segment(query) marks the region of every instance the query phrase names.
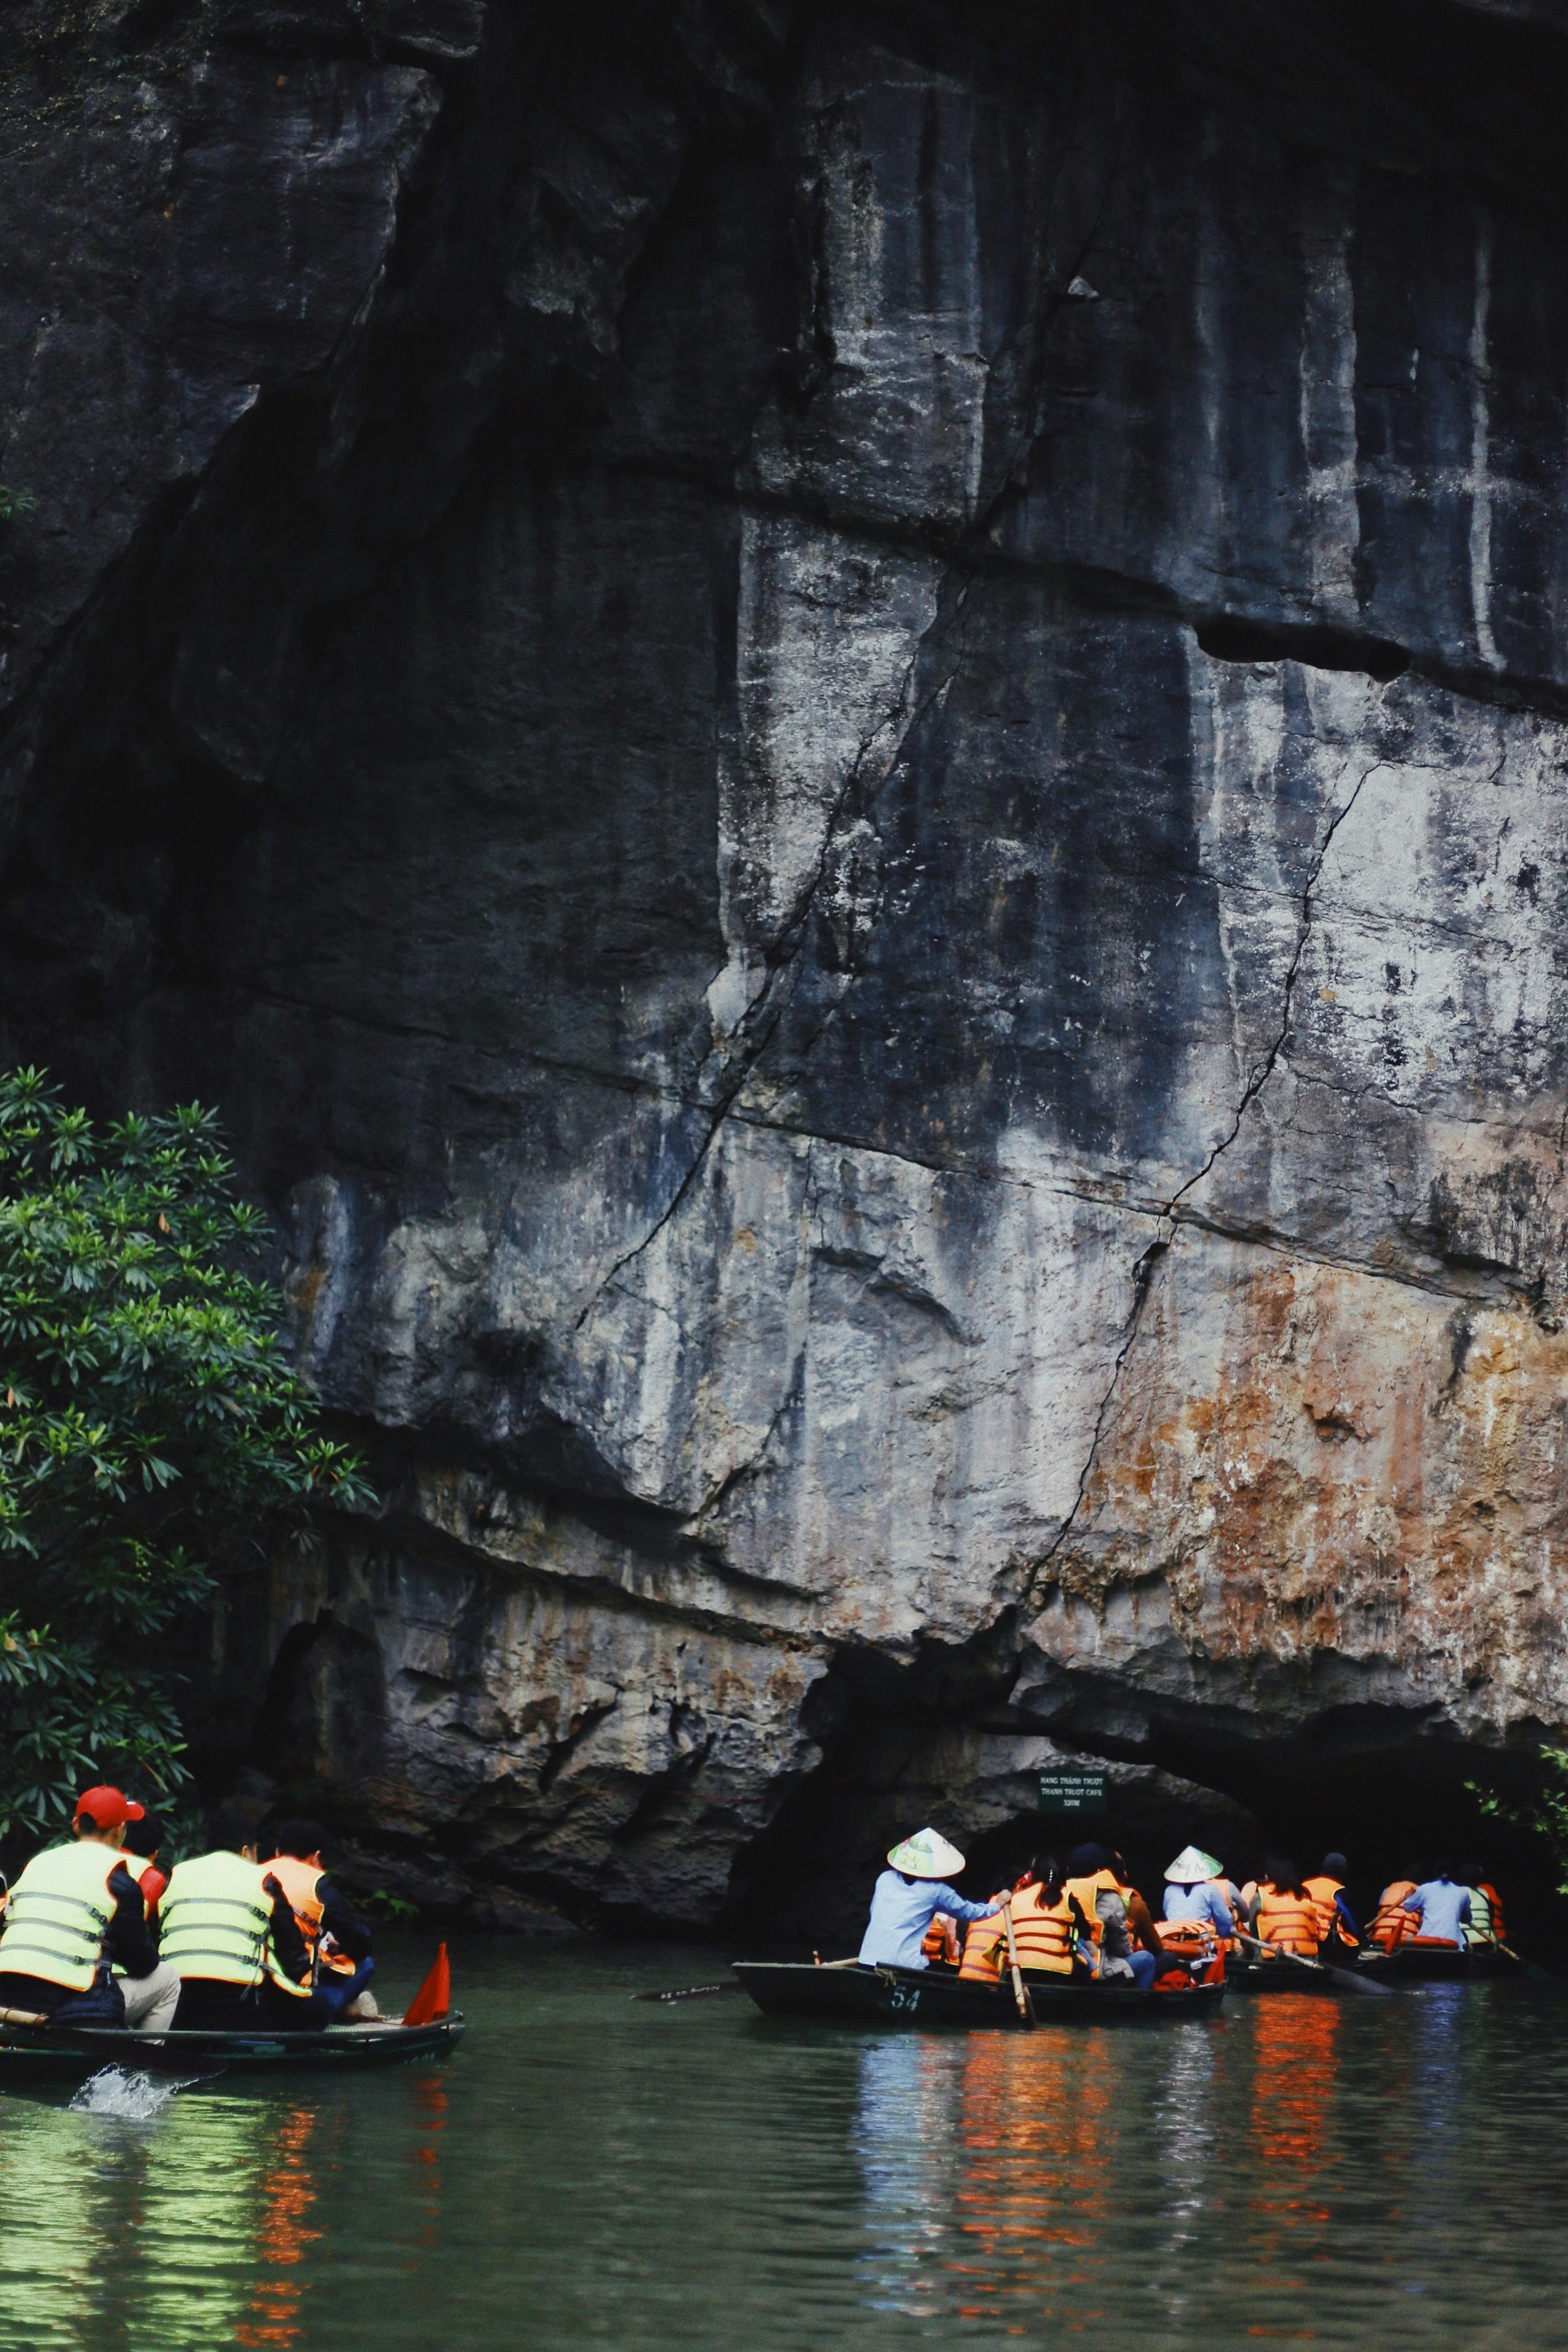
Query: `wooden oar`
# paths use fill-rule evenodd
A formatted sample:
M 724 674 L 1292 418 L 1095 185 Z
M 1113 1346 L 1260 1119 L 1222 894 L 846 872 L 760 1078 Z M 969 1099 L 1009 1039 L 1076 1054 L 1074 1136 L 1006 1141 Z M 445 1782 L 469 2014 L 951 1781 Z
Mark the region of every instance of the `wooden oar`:
M 1540 1980 L 1555 1981 L 1551 1972 L 1526 1958 L 1500 1939 L 1495 1939 L 1496 1948 L 1516 1962 L 1528 1977 Z
M 739 1981 L 731 1979 L 660 1990 L 640 1991 L 630 1996 L 631 2000 L 643 2002 L 671 2003 L 699 1998 L 740 1992 L 745 1989 Z
M 1002 1908 L 1012 1983 L 1020 2018 L 1032 2026 L 1036 2023 L 1032 1997 L 1023 1981 L 1016 1953 L 1011 1913 L 1011 1901 L 1008 1895 L 1003 1899 Z
M 1394 1988 L 1375 1983 L 1349 1970 L 1327 1968 L 1321 1961 L 1267 1944 L 1256 1937 L 1239 1935 L 1238 1941 L 1251 1948 L 1253 1955 L 1284 1961 L 1296 1967 L 1331 1979 L 1335 1984 L 1362 1993 L 1388 1997 Z

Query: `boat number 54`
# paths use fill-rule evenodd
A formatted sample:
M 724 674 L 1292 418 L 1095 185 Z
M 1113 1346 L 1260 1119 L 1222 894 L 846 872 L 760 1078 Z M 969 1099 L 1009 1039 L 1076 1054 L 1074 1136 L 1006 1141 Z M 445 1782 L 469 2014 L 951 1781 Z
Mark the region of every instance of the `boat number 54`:
M 890 1990 L 889 2003 L 889 2008 L 896 2011 L 915 2011 L 919 2007 L 922 1988 L 895 1982 Z

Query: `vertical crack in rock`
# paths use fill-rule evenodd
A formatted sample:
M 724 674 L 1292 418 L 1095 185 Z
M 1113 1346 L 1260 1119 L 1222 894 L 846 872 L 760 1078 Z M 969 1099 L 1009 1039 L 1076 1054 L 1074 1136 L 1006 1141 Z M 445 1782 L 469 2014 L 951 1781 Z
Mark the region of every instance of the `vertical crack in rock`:
M 1301 912 L 1295 946 L 1284 978 L 1280 1024 L 1263 1058 L 1252 1066 L 1228 1132 L 1216 1143 L 1201 1167 L 1179 1187 L 1162 1211 L 1162 1218 L 1174 1222 L 1180 1203 L 1207 1175 L 1236 1141 L 1247 1111 L 1273 1073 L 1289 1034 L 1295 987 L 1312 924 L 1311 899 L 1337 832 L 1350 815 L 1368 779 L 1386 762 L 1375 760 L 1362 772 L 1344 804 L 1332 815 L 1315 855 L 1301 894 Z
M 1320 880 L 1335 835 L 1352 811 L 1366 782 L 1385 762 L 1379 759 L 1363 771 L 1343 804 L 1333 814 L 1315 852 L 1302 891 L 1297 940 L 1284 977 L 1280 1023 L 1265 1055 L 1251 1069 L 1227 1134 L 1215 1146 L 1199 1170 L 1181 1185 L 1159 1212 L 1159 1223 L 1173 1229 L 1153 1239 L 1133 1263 L 1134 1298 L 1107 1385 L 1098 1408 L 1090 1440 L 1071 1507 L 1054 1538 L 1030 1571 L 1023 1591 L 1026 1601 L 1032 1594 L 1041 1575 L 1062 1547 L 1079 1517 L 1121 1375 L 1137 1339 L 1155 1271 L 1170 1248 L 1181 1202 L 1207 1175 L 1237 1138 L 1247 1111 L 1273 1073 L 1289 1034 L 1295 987 L 1312 925 L 1312 895 Z
M 1126 126 L 1119 124 L 1088 228 L 1068 264 L 1053 272 L 1063 290 L 1053 297 L 1046 289 L 1047 262 L 1037 259 L 1037 284 L 1045 299 L 1034 315 L 1034 349 L 1020 412 L 1025 419 L 990 499 L 953 544 L 936 588 L 936 613 L 906 662 L 897 691 L 874 726 L 862 736 L 826 821 L 819 850 L 793 912 L 781 929 L 763 985 L 716 1050 L 740 1049 L 710 1108 L 707 1128 L 688 1169 L 666 1207 L 637 1243 L 616 1260 L 579 1312 L 574 1328 L 580 1331 L 627 1269 L 647 1253 L 679 1211 L 701 1172 L 714 1141 L 775 1033 L 806 943 L 810 916 L 844 830 L 862 814 L 860 786 L 877 743 L 909 712 L 879 782 L 894 773 L 912 734 L 949 691 L 963 664 L 961 646 L 933 688 L 910 711 L 908 703 L 922 662 L 932 644 L 961 631 L 977 586 L 987 575 L 979 562 L 1006 505 L 1021 494 L 1023 461 L 1041 433 L 1038 407 L 1052 325 L 1070 306 L 1067 289 L 1078 283 L 1094 248 L 1122 159 Z M 942 605 L 955 569 L 964 567 L 951 609 Z M 1067 165 L 1065 153 L 1054 175 L 1058 181 Z
M 574 1328 L 580 1329 L 628 1267 L 647 1252 L 678 1213 L 700 1173 L 715 1139 L 774 1034 L 787 1001 L 787 985 L 796 971 L 805 946 L 810 914 L 847 811 L 858 813 L 856 792 L 873 748 L 906 709 L 921 657 L 931 635 L 942 625 L 940 617 L 928 627 L 906 665 L 898 693 L 873 728 L 861 739 L 825 829 L 823 845 L 779 940 L 784 952 L 770 963 L 763 987 L 722 1042 L 723 1049 L 739 1045 L 709 1112 L 707 1128 L 690 1163 L 670 1200 L 646 1234 L 616 1261 L 579 1313 Z M 957 662 L 910 714 L 889 759 L 888 773 L 895 767 L 911 733 L 949 688 L 959 666 Z

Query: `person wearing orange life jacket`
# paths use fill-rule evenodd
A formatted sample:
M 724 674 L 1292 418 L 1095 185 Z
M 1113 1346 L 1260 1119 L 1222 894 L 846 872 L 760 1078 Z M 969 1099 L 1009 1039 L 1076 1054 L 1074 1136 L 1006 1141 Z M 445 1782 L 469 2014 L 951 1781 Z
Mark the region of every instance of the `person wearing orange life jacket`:
M 965 1930 L 959 1969 L 961 1980 L 984 1984 L 997 1984 L 1007 1963 L 1005 1927 L 999 1909 L 968 1924 Z M 1004 1875 L 994 1881 L 989 1892 L 993 1903 L 1010 1893 L 1012 1881 Z
M 958 1965 L 962 1956 L 957 1922 L 945 1913 L 935 1913 L 921 1942 L 921 1954 L 927 1964 Z
M 1128 1867 L 1124 1857 L 1118 1850 L 1106 1849 L 1106 1861 L 1117 1882 L 1117 1890 L 1122 1902 L 1129 1936 L 1141 1949 L 1128 1952 L 1134 1964 L 1143 1958 L 1154 1961 L 1153 1974 L 1159 1973 L 1163 1958 L 1163 1948 L 1157 1923 L 1140 1892 L 1131 1885 Z M 1141 1982 L 1144 1972 L 1134 1967 L 1135 1979 Z
M 1037 1856 L 1032 1860 L 1011 1906 L 1014 1942 L 1020 1969 L 1058 1975 L 1072 1975 L 1081 1937 L 1088 1937 L 1087 1918 L 1068 1893 L 1060 1863 L 1053 1856 Z
M 1384 1890 L 1369 1931 L 1372 1942 L 1385 1952 L 1397 1948 L 1401 1942 L 1413 1939 L 1417 1931 L 1415 1916 L 1404 1908 L 1405 1898 L 1416 1892 L 1416 1881 L 1405 1879 L 1391 1882 Z
M 1345 1882 L 1350 1864 L 1344 1855 L 1331 1852 L 1324 1855 L 1319 1872 L 1301 1882 L 1318 1906 L 1321 1930 L 1320 1944 L 1328 1952 L 1339 1955 L 1360 1948 L 1361 1934 L 1346 1900 Z
M 168 1873 L 159 1866 L 158 1857 L 167 1833 L 162 1816 L 144 1811 L 140 1819 L 128 1828 L 126 1844 L 121 1854 L 127 1868 L 136 1880 L 142 1893 L 150 1927 L 155 1926 L 159 1903 L 168 1882 Z
M 1068 1853 L 1063 1894 L 1076 1907 L 1084 1923 L 1080 1952 L 1092 1973 L 1099 1974 L 1105 1923 L 1098 1909 L 1101 1894 L 1116 1894 L 1117 1883 L 1114 1873 L 1107 1866 L 1105 1854 L 1098 1844 L 1087 1843 Z
M 369 1927 L 326 1874 L 321 1857 L 328 1834 L 320 1823 L 304 1817 L 280 1822 L 268 1843 L 275 1850 L 266 1867 L 288 1897 L 311 1966 L 312 1979 L 332 2015 L 374 2016 L 377 2012 L 368 1984 L 374 1970 Z
M 1266 1864 L 1259 1887 L 1260 1899 L 1255 1924 L 1258 1939 L 1274 1949 L 1305 1958 L 1316 1958 L 1321 1938 L 1319 1906 L 1301 1881 L 1293 1863 L 1281 1858 Z
M 1125 1885 L 1125 1867 L 1120 1857 L 1094 1844 L 1085 1844 L 1069 1853 L 1064 1895 L 1077 1906 L 1086 1923 L 1085 1930 L 1093 1973 L 1105 1984 L 1131 1982 L 1142 1990 L 1152 1985 L 1158 1963 L 1159 1942 L 1152 1920 L 1135 1891 Z M 1146 1948 L 1134 1950 L 1130 1925 Z
M 127 1831 L 121 1860 L 141 1892 L 149 1932 L 157 1935 L 159 1904 L 169 1877 L 157 1864 L 157 1856 L 166 1834 L 161 1816 L 143 1811 Z M 157 1972 L 142 1979 L 132 1979 L 118 1966 L 115 1974 L 121 1978 L 128 2026 L 134 2031 L 159 2033 L 171 2030 L 182 1987 L 178 1972 L 161 1958 Z

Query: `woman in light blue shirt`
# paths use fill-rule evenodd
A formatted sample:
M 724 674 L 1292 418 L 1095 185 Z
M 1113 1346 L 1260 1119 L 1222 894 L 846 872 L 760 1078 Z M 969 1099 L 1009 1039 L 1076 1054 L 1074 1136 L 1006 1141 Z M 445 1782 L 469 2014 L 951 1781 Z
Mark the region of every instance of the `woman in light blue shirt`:
M 1210 1925 L 1221 1938 L 1234 1937 L 1237 1932 L 1237 1923 L 1226 1897 L 1228 1889 L 1223 1881 L 1223 1864 L 1190 1844 L 1165 1872 L 1164 1918 L 1172 1924 L 1199 1922 Z
M 929 1826 L 889 1851 L 888 1867 L 876 1881 L 868 1925 L 858 1954 L 860 1964 L 923 1969 L 928 1965 L 921 1946 L 933 1915 L 940 1910 L 963 1924 L 984 1918 L 1002 1907 L 1000 1896 L 980 1905 L 967 1901 L 945 1882 L 946 1875 L 964 1869 L 964 1855 Z
M 1449 1864 L 1440 1862 L 1434 1877 L 1417 1887 L 1404 1902 L 1404 1909 L 1417 1916 L 1423 1940 L 1443 1941 L 1462 1948 L 1467 1941 L 1462 1929 L 1470 1920 L 1471 1909 L 1468 1887 L 1454 1883 Z

